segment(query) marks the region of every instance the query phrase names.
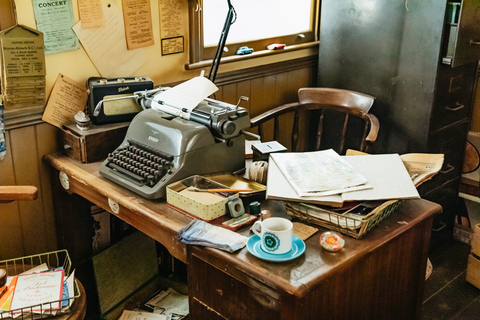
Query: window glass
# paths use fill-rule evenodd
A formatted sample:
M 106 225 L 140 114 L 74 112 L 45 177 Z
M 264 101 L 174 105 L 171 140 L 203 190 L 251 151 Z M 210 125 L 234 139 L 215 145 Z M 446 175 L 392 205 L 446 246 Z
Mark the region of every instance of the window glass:
M 232 0 L 231 2 L 237 14 L 235 22 L 231 25 L 226 44 L 245 42 L 265 38 L 270 38 L 311 31 L 311 20 L 312 0 L 307 0 Z M 228 8 L 227 0 L 204 0 L 203 7 L 204 47 L 216 46 L 223 28 Z
M 235 10 L 234 22 L 230 27 L 226 44 L 227 49 L 222 56 L 234 55 L 239 47 L 247 46 L 255 51 L 267 50 L 268 45 L 276 43 L 288 46 L 316 41 L 317 15 L 317 7 L 320 0 L 230 0 Z M 228 11 L 228 0 L 196 0 L 195 4 L 191 6 L 190 19 L 191 59 L 192 63 L 213 58 L 224 26 Z

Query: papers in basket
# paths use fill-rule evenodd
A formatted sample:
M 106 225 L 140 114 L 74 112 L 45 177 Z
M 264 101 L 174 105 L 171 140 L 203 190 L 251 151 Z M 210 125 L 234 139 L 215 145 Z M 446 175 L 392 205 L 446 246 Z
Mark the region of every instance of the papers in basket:
M 74 300 L 74 271 L 67 277 L 65 277 L 63 267 L 52 270 L 44 263 L 15 276 L 9 276 L 7 279 L 7 291 L 0 297 L 0 318 L 15 317 L 26 317 L 33 319 L 39 318 L 46 315 L 56 315 L 68 312 Z
M 338 194 L 349 191 L 371 188 L 366 178 L 333 150 L 328 150 L 309 152 L 287 153 L 275 153 L 271 154 L 271 158 L 294 190 L 300 197 L 317 196 L 322 196 L 334 194 Z
M 341 156 L 346 161 L 362 175 L 366 178 L 369 183 L 373 188 L 326 196 L 299 196 L 286 178 L 277 166 L 275 161 L 270 161 L 268 170 L 266 198 L 319 204 L 335 207 L 340 207 L 346 201 L 381 200 L 419 198 L 418 192 L 399 155 L 397 154 L 380 154 L 376 155 Z M 316 179 L 323 179 L 317 175 Z

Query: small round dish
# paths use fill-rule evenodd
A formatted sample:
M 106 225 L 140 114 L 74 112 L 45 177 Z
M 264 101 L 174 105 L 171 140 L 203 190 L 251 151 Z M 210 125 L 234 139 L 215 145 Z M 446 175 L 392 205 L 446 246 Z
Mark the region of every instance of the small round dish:
M 305 249 L 305 243 L 298 237 L 294 235 L 292 237 L 292 249 L 288 253 L 282 254 L 273 254 L 265 252 L 261 247 L 260 236 L 254 235 L 250 237 L 247 243 L 247 248 L 250 253 L 256 257 L 263 260 L 275 262 L 287 261 L 292 260 L 300 256 L 304 253 Z

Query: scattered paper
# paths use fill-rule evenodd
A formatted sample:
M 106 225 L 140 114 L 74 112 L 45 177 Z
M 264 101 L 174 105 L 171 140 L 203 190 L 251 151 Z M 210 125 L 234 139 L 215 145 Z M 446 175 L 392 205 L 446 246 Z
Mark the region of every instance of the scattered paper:
M 348 191 L 371 188 L 366 178 L 333 150 L 329 149 L 327 150 L 311 152 L 275 153 L 271 154 L 271 158 L 299 196 L 323 196 L 342 193 Z
M 173 319 L 178 319 L 188 315 L 189 311 L 188 299 L 188 295 L 184 295 L 179 293 L 170 287 L 167 291 L 162 291 L 150 300 L 144 304 L 155 311 L 153 312 L 169 316 Z
M 77 0 L 78 4 L 78 9 L 82 28 L 86 28 L 102 26 L 105 22 L 103 12 L 102 4 L 102 0 Z
M 266 199 L 278 199 L 290 201 L 308 202 L 339 207 L 346 201 L 350 201 L 404 199 L 419 198 L 419 194 L 398 154 L 381 154 L 378 155 L 343 156 L 343 158 L 361 174 L 366 177 L 373 188 L 363 190 L 347 192 L 338 195 L 302 197 L 298 195 L 288 181 L 283 175 L 277 166 L 275 162 L 269 162 Z
M 79 49 L 78 39 L 72 29 L 75 22 L 73 12 L 72 1 L 33 0 L 33 6 L 37 28 L 37 29 L 43 33 L 45 46 L 45 54 L 52 54 Z
M 157 314 L 148 312 L 140 311 L 136 311 L 124 310 L 122 314 L 118 320 L 169 320 L 167 316 L 165 315 Z
M 150 0 L 144 0 L 140 1 L 136 0 L 123 0 L 122 3 L 125 26 L 125 31 L 128 50 L 149 46 L 154 44 L 152 24 L 152 19 L 150 7 Z
M 122 11 L 120 7 L 113 1 L 102 0 L 102 4 L 105 21 L 103 26 L 83 29 L 81 25 L 81 21 L 74 25 L 73 29 L 78 37 L 89 57 L 102 77 L 108 78 L 125 77 L 132 75 L 135 71 L 149 60 L 143 48 L 132 50 L 127 49 Z
M 442 167 L 444 159 L 444 154 L 427 154 L 413 153 L 411 154 L 405 154 L 401 156 L 401 158 L 405 166 L 411 177 L 413 182 L 417 187 L 424 182 L 431 179 L 435 174 L 439 172 Z
M 59 128 L 63 126 L 74 122 L 74 116 L 80 111 L 84 110 L 87 97 L 87 90 L 85 86 L 59 73 L 53 88 L 43 115 L 42 120 Z
M 416 188 L 424 182 L 429 180 L 441 170 L 444 160 L 444 154 L 413 153 L 405 154 L 400 156 Z M 357 150 L 348 149 L 346 153 L 347 156 L 364 155 L 368 154 Z

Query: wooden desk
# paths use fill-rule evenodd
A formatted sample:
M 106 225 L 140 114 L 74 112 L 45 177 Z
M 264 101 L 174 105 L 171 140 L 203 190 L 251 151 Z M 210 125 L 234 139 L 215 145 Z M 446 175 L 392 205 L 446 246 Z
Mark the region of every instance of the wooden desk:
M 416 319 L 420 317 L 427 257 L 433 215 L 440 211 L 441 207 L 424 199 L 406 201 L 389 217 L 359 240 L 347 237 L 344 249 L 335 253 L 327 252 L 319 246 L 319 232 L 306 241 L 306 253 L 292 262 L 276 263 L 258 260 L 245 249 L 233 255 L 208 248 L 189 247 L 189 290 L 192 319 L 356 319 Z
M 189 217 L 167 206 L 166 202 L 162 200 L 147 200 L 124 188 L 100 176 L 98 171 L 100 162 L 85 164 L 65 156 L 61 152 L 44 156 L 47 162 L 58 171 L 53 182 L 56 189 L 54 200 L 57 211 L 62 213 L 59 217 L 57 232 L 67 241 L 66 237 L 63 233 L 65 219 L 69 218 L 67 212 L 74 216 L 79 209 L 61 190 L 62 189 L 71 194 L 76 194 L 106 210 L 133 226 L 165 246 L 173 256 L 183 262 L 187 262 L 185 244 L 177 240 L 177 232 L 192 220 Z M 59 188 L 60 173 L 64 173 L 68 178 L 68 190 L 63 185 Z M 113 211 L 109 201 L 119 204 L 117 214 Z
M 412 319 L 420 316 L 427 256 L 433 215 L 441 211 L 440 205 L 422 199 L 405 201 L 399 209 L 360 240 L 346 237 L 346 246 L 342 251 L 335 253 L 325 252 L 318 244 L 319 233 L 306 240 L 306 254 L 290 262 L 275 263 L 260 260 L 251 255 L 245 248 L 234 254 L 208 248 L 192 246 L 188 248 L 176 238 L 177 232 L 192 219 L 171 209 L 162 201 L 146 200 L 99 176 L 98 163 L 83 164 L 59 154 L 50 154 L 45 159 L 57 170 L 63 172 L 68 176 L 68 192 L 77 194 L 111 212 L 108 197 L 120 204 L 117 216 L 161 243 L 177 258 L 188 263 L 189 290 L 191 319 L 393 319 Z M 62 207 L 67 199 L 57 199 L 56 203 Z M 277 207 L 281 210 L 280 202 L 273 202 Z M 248 229 L 242 232 L 248 235 Z

